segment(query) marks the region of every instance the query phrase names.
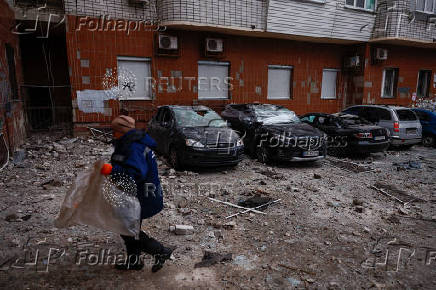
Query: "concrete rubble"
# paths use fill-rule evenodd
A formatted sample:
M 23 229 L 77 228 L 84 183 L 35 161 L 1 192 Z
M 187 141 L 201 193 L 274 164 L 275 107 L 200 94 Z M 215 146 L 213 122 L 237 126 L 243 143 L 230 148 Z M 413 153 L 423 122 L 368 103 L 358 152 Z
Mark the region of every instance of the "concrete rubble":
M 152 260 L 141 274 L 118 272 L 109 264 L 93 264 L 91 253 L 123 253 L 123 243 L 118 235 L 85 226 L 59 230 L 53 224 L 66 190 L 78 173 L 90 167 L 98 159 L 109 161 L 112 150 L 110 145 L 96 138 L 84 137 L 74 138 L 52 135 L 34 135 L 27 140 L 15 162 L 11 162 L 0 174 L 0 288 L 81 288 L 134 287 L 177 288 L 182 281 L 185 288 L 300 289 L 354 289 L 358 288 L 431 289 L 436 285 L 436 172 L 426 160 L 436 160 L 436 150 L 419 146 L 407 151 L 398 150 L 373 155 L 367 159 L 334 158 L 313 164 L 280 164 L 267 166 L 248 158 L 235 168 L 177 172 L 168 167 L 164 159 L 159 158 L 159 168 L 165 193 L 165 210 L 157 216 L 143 222 L 143 229 L 152 236 L 176 248 L 173 258 L 159 274 L 152 275 L 150 271 Z M 227 219 L 225 218 L 245 210 L 212 201 L 211 198 L 233 204 L 254 207 L 269 201 L 280 201 L 258 210 L 264 214 L 249 212 Z M 421 160 L 421 167 L 414 170 L 398 170 L 394 165 L 409 162 L 412 158 Z M 167 230 L 173 225 L 192 225 L 181 236 Z M 389 196 L 371 187 L 385 191 Z M 197 266 L 203 260 L 206 266 Z M 401 248 L 404 256 L 398 256 Z

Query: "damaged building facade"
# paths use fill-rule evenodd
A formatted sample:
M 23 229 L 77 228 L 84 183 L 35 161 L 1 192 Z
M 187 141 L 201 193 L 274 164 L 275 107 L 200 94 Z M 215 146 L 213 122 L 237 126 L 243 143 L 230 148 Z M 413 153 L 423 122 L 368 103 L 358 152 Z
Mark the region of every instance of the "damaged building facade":
M 18 37 L 11 32 L 10 28 L 15 25 L 15 18 L 13 9 L 4 1 L 0 1 L 0 9 L 1 13 L 0 20 L 0 136 L 0 146 L 3 150 L 5 144 L 9 148 L 15 148 L 22 143 L 26 135 L 25 121 L 23 100 L 18 85 L 22 81 L 21 66 L 21 62 Z
M 283 105 L 299 114 L 310 112 L 335 112 L 353 104 L 395 104 L 409 106 L 418 98 L 434 98 L 436 94 L 436 2 L 432 0 L 305 0 L 238 0 L 176 0 L 149 1 L 131 0 L 86 1 L 82 0 L 51 1 L 8 1 L 15 10 L 17 23 L 27 23 L 27 28 L 20 27 L 20 33 L 29 32 L 37 19 L 41 28 L 37 33 L 43 43 L 37 60 L 32 54 L 36 41 L 28 38 L 30 34 L 20 34 L 21 46 L 26 45 L 27 52 L 22 51 L 23 67 L 51 67 L 41 74 L 30 71 L 24 75 L 24 84 L 38 84 L 46 90 L 23 86 L 30 110 L 34 107 L 61 108 L 50 115 L 52 122 L 59 120 L 73 123 L 75 133 L 87 132 L 87 126 L 100 127 L 108 126 L 113 117 L 126 111 L 144 126 L 155 112 L 157 107 L 165 104 L 206 105 L 220 112 L 229 103 L 263 102 Z M 47 51 L 57 52 L 51 56 L 47 57 Z

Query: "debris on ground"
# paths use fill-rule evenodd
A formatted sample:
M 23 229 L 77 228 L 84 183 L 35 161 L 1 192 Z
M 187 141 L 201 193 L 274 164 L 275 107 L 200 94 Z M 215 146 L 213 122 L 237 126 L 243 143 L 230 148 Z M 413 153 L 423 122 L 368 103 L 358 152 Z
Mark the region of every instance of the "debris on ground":
M 435 149 L 418 145 L 409 150 L 398 150 L 371 154 L 371 158 L 351 157 L 342 159 L 333 157 L 316 164 L 293 163 L 265 166 L 254 159 L 246 158 L 238 166 L 222 170 L 187 168 L 187 172 L 173 170 L 162 156 L 158 156 L 158 165 L 164 192 L 164 209 L 158 216 L 143 221 L 142 230 L 152 237 L 169 245 L 177 244 L 173 262 L 168 260 L 159 275 L 152 275 L 148 265 L 138 275 L 118 272 L 110 265 L 87 265 L 102 253 L 124 254 L 124 243 L 119 235 L 85 226 L 77 226 L 67 229 L 55 229 L 53 223 L 67 190 L 78 174 L 87 170 L 98 160 L 110 161 L 111 145 L 95 136 L 66 137 L 61 134 L 38 134 L 29 137 L 21 149 L 27 153 L 21 165 L 10 162 L 0 176 L 0 288 L 114 288 L 148 288 L 171 289 L 179 288 L 194 289 L 221 289 L 225 288 L 260 289 L 290 289 L 297 284 L 295 288 L 326 289 L 348 289 L 369 288 L 374 282 L 395 289 L 412 288 L 433 289 L 436 269 L 426 264 L 426 250 L 435 251 L 436 171 L 428 169 L 436 157 Z M 233 253 L 232 260 L 218 262 L 211 266 L 195 268 L 196 264 L 201 263 L 206 251 L 222 255 Z M 393 163 L 403 163 L 418 159 L 426 170 L 397 170 Z M 65 249 L 65 253 L 52 251 L 48 268 L 50 275 L 34 274 L 47 269 L 49 249 Z M 168 231 L 169 226 L 189 226 L 177 233 Z M 33 257 L 39 249 L 38 265 L 24 259 Z M 252 201 L 252 197 L 263 197 L 269 206 Z M 404 248 L 400 263 L 397 268 L 397 255 L 400 247 Z M 89 253 L 83 256 L 87 263 L 77 264 L 77 257 L 82 258 L 81 253 Z M 212 256 L 206 255 L 205 261 L 216 259 Z M 242 207 L 237 202 L 251 201 Z M 397 246 L 400 240 L 408 246 Z M 388 252 L 388 263 L 384 262 Z
M 396 166 L 397 170 L 397 171 L 402 170 L 415 170 L 423 168 L 421 162 L 417 161 L 408 161 L 406 162 L 395 162 L 394 161 L 393 166 Z
M 374 171 L 374 169 L 370 166 L 368 164 L 360 163 L 355 162 L 344 159 L 340 159 L 332 157 L 330 157 L 326 160 L 332 165 L 339 168 L 352 173 L 358 173 Z
M 188 235 L 193 233 L 194 231 L 194 230 L 193 226 L 187 225 L 176 225 L 174 226 L 170 226 L 169 231 L 174 233 L 177 235 Z
M 201 262 L 195 264 L 194 267 L 195 268 L 209 267 L 218 263 L 232 261 L 232 253 L 221 254 L 208 251 L 205 251 L 204 254 L 203 258 Z
M 239 202 L 238 201 L 238 205 L 247 208 L 256 208 L 260 206 L 265 205 L 262 209 L 263 210 L 267 208 L 268 206 L 264 204 L 266 204 L 272 201 L 273 199 L 269 197 L 257 196 L 255 196 Z

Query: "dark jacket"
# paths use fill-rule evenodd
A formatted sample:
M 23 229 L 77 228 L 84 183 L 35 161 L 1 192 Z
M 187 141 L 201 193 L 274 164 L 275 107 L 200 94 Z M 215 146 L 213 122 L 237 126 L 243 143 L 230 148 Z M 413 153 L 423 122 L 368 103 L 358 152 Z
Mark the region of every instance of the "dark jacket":
M 162 190 L 158 174 L 158 168 L 155 156 L 153 150 L 156 146 L 156 142 L 147 134 L 143 131 L 137 130 L 131 130 L 114 142 L 115 150 L 111 160 L 113 167 L 112 174 L 125 174 L 133 178 L 137 186 L 137 196 L 141 205 L 141 219 L 148 218 L 160 212 L 163 207 L 163 197 Z

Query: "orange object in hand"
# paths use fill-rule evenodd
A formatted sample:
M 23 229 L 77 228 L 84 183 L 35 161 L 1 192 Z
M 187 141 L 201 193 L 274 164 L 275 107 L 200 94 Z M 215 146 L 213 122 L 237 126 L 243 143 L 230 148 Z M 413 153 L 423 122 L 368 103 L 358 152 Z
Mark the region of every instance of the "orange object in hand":
M 101 169 L 101 174 L 106 176 L 111 174 L 112 170 L 112 165 L 110 164 L 106 164 L 108 163 L 104 164 L 103 165 Z

